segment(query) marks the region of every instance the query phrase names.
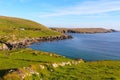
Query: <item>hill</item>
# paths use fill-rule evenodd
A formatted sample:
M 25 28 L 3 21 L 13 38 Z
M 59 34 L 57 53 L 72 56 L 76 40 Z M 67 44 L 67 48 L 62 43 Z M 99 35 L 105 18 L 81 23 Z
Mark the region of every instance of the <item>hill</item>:
M 15 18 L 11 17 L 0 16 L 0 50 L 4 50 L 9 49 L 9 50 L 19 48 L 23 48 L 33 43 L 43 41 L 49 41 L 58 40 L 70 38 L 70 36 L 60 33 L 56 31 L 54 31 L 48 28 L 43 25 L 30 20 L 23 19 L 19 18 Z
M 14 39 L 13 38 L 17 40 L 21 40 L 19 39 L 28 37 L 32 38 L 39 37 L 52 36 L 61 35 L 60 33 L 50 30 L 50 29 L 43 25 L 30 20 L 23 19 L 19 18 L 10 17 L 0 16 L 0 36 L 2 37 L 4 36 L 10 39 Z
M 95 33 L 105 33 L 112 32 L 116 32 L 116 30 L 111 29 L 97 28 L 50 28 L 53 30 L 63 33 L 92 33 L 90 34 Z

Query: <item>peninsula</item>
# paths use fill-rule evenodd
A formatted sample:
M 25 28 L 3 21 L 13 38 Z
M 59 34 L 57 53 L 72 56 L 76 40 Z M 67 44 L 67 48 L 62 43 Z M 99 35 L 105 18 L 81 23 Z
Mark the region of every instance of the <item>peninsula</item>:
M 57 31 L 61 33 L 82 33 L 80 34 L 85 33 L 91 34 L 98 33 L 104 33 L 117 32 L 117 31 L 113 29 L 109 29 L 99 28 L 50 28 L 53 30 Z

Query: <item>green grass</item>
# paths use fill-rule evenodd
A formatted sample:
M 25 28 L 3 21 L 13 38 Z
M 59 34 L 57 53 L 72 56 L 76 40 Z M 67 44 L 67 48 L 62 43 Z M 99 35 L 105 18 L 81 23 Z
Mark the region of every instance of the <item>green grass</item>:
M 120 80 L 120 61 L 102 61 L 88 62 L 82 63 L 75 65 L 60 67 L 54 68 L 51 66 L 46 65 L 46 68 L 43 70 L 42 71 L 39 67 L 39 64 L 54 63 L 65 62 L 69 61 L 73 61 L 73 60 L 66 58 L 63 57 L 58 55 L 46 52 L 44 52 L 28 49 L 17 49 L 19 50 L 5 51 L 0 51 L 0 72 L 1 78 L 4 74 L 5 75 L 6 70 L 13 69 L 18 69 L 18 68 L 26 72 L 26 70 L 22 69 L 22 67 L 26 67 L 30 65 L 31 65 L 33 69 L 37 71 L 39 74 L 39 76 L 37 76 L 34 74 L 31 76 L 26 77 L 25 80 L 37 80 L 41 79 L 46 80 Z M 9 80 L 9 78 L 14 78 L 15 80 L 17 76 L 18 77 L 16 73 L 15 73 L 5 76 L 5 78 L 9 77 L 8 78 L 7 80 Z
M 72 61 L 71 59 L 65 58 L 59 55 L 58 55 L 51 53 L 39 51 L 28 49 L 16 49 L 18 50 L 4 51 L 0 51 L 0 78 L 6 74 L 11 69 L 16 69 L 29 66 L 30 65 L 42 64 L 47 63 L 59 62 L 68 61 Z
M 49 75 L 51 75 L 49 79 L 47 80 L 59 80 L 57 79 L 62 80 L 120 80 L 120 61 L 97 61 L 95 62 L 89 62 L 83 63 L 78 65 L 66 66 L 62 68 L 59 68 L 61 67 L 54 69 L 56 70 Z
M 13 40 L 18 40 L 28 37 L 33 38 L 40 37 L 53 36 L 62 35 L 62 34 L 52 30 L 48 28 L 43 25 L 30 20 L 23 19 L 10 17 L 0 16 L 0 37 L 6 38 L 8 40 L 15 39 Z M 14 38 L 13 36 L 14 34 Z
M 46 69 L 47 70 L 43 71 L 39 70 L 40 75 L 43 80 L 120 80 L 120 61 L 99 61 L 97 62 L 91 62 L 81 63 L 77 65 L 68 66 L 60 67 L 53 69 L 54 71 L 52 72 Z M 27 78 L 26 80 L 28 80 Z
M 45 63 L 56 62 L 69 61 L 72 59 L 63 58 L 65 57 L 55 55 L 55 54 L 44 52 L 37 51 L 29 49 L 21 49 L 19 50 L 5 51 L 0 51 L 0 70 L 9 69 L 14 68 L 18 68 L 26 66 L 33 64 L 40 63 Z M 54 56 L 49 56 L 52 55 Z
M 120 61 L 97 61 L 93 62 L 88 62 L 82 63 L 75 65 L 60 67 L 54 68 L 50 66 L 45 66 L 47 67 L 43 70 L 42 71 L 39 67 L 39 65 L 32 65 L 31 68 L 35 70 L 39 73 L 39 75 L 33 74 L 32 75 L 25 78 L 24 80 L 120 80 Z M 11 73 L 13 74 L 10 74 L 6 76 L 5 77 L 6 80 L 8 80 L 12 78 L 13 78 L 13 80 L 15 80 L 17 77 L 18 79 L 19 80 L 21 79 L 19 78 L 18 77 L 16 73 Z M 27 72 L 27 70 L 21 69 L 19 69 L 25 72 Z

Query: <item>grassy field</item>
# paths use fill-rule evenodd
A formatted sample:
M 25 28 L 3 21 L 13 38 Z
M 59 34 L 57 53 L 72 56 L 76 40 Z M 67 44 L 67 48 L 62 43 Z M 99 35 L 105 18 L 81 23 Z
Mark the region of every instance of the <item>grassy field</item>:
M 49 79 L 47 80 L 120 80 L 120 61 L 98 61 L 94 62 L 89 62 L 83 63 L 78 65 L 66 66 L 62 68 L 60 67 L 56 69 L 54 69 L 56 70 L 49 75 L 51 75 Z
M 39 69 L 39 65 L 36 64 L 56 63 L 72 61 L 74 61 L 74 60 L 66 58 L 63 57 L 52 53 L 44 52 L 28 49 L 17 49 L 19 50 L 4 51 L 0 51 L 0 75 L 1 77 L 5 75 L 8 71 L 5 70 L 16 69 L 21 68 L 21 70 L 26 71 L 22 69 L 22 67 L 26 67 L 30 65 L 32 65 L 35 70 L 39 73 L 39 76 L 36 76 L 34 75 L 26 77 L 25 80 L 41 80 L 39 79 L 46 80 L 120 80 L 120 61 L 102 61 L 88 62 L 80 63 L 76 65 L 66 65 L 68 66 L 54 68 L 50 66 L 46 66 L 46 69 L 43 70 Z M 5 76 L 5 80 L 10 80 L 11 77 L 10 76 L 16 80 L 16 76 L 17 74 L 13 73 L 15 74 L 10 74 L 6 76 Z M 51 73 L 51 69 L 53 70 Z M 19 78 L 18 80 L 20 80 Z
M 4 51 L 0 51 L 0 77 L 1 77 L 7 73 L 8 73 L 9 70 L 13 69 L 17 69 L 22 67 L 26 67 L 30 65 L 40 64 L 47 63 L 60 62 L 67 61 L 71 61 L 72 59 L 65 58 L 59 55 L 54 54 L 52 53 L 37 51 L 29 49 L 17 49 L 19 50 Z
M 55 36 L 60 35 L 62 34 L 55 31 L 51 30 L 43 25 L 30 20 L 23 19 L 10 17 L 0 16 L 0 37 L 2 37 L 8 40 L 15 39 L 13 40 L 17 40 L 28 37 L 31 38 L 42 37 L 51 36 Z
M 25 79 L 23 80 L 41 80 L 39 79 L 46 80 L 120 80 L 120 61 L 102 61 L 88 62 L 80 63 L 76 65 L 69 65 L 61 67 L 54 68 L 51 66 L 45 66 L 47 67 L 43 70 L 41 70 L 39 64 L 54 63 L 66 62 L 70 61 L 74 61 L 74 60 L 63 57 L 52 53 L 45 52 L 28 49 L 17 49 L 19 50 L 4 51 L 0 51 L 0 75 L 1 77 L 4 76 L 4 80 L 20 80 L 22 79 L 18 78 L 18 74 L 14 73 L 9 73 L 9 75 L 5 75 L 9 70 L 14 69 L 19 69 L 27 73 L 29 71 L 22 68 L 25 67 L 32 65 L 32 69 L 34 69 L 40 75 L 32 74 L 31 76 L 25 77 Z
M 60 57 L 57 55 L 52 53 L 37 51 L 29 49 L 18 49 L 20 50 L 5 51 L 0 51 L 0 70 L 15 68 L 18 68 L 30 65 L 30 64 L 43 63 L 57 62 L 68 61 L 72 59 L 68 59 L 61 56 Z
M 39 66 L 37 65 L 32 65 L 32 69 L 34 69 L 38 74 L 39 72 L 39 75 L 33 74 L 30 76 L 25 77 L 24 80 L 120 80 L 120 61 L 97 61 L 95 62 L 88 62 L 82 63 L 75 65 L 60 67 L 54 68 L 50 66 L 46 66 L 46 68 L 44 70 L 39 68 Z M 12 74 L 9 74 L 5 76 L 4 77 L 5 80 L 10 80 L 8 79 L 15 80 L 17 79 L 20 80 L 22 79 L 18 78 L 18 74 L 14 73 L 10 73 Z M 27 74 L 28 70 L 22 69 L 21 69 L 19 70 L 26 72 Z

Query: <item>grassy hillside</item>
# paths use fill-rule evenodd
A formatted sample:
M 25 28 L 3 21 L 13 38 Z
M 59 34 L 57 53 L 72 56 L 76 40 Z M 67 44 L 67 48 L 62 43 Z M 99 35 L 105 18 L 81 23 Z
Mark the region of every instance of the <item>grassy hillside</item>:
M 47 64 L 43 70 L 40 66 L 41 65 L 32 65 L 29 67 L 25 68 L 21 68 L 17 71 L 15 72 L 10 73 L 5 76 L 4 77 L 5 80 L 10 80 L 8 79 L 16 80 L 16 79 L 20 80 L 23 79 L 19 76 L 22 75 L 26 76 L 26 77 L 24 77 L 24 80 L 120 80 L 120 61 L 98 61 L 96 62 L 88 62 L 71 65 L 62 66 L 55 68 L 49 65 L 48 67 Z M 20 72 L 22 73 L 18 73 L 18 71 L 22 71 Z M 33 72 L 35 73 L 32 73 Z M 27 76 L 26 75 L 29 75 Z
M 56 69 L 55 70 L 55 71 L 49 74 L 52 75 L 48 77 L 48 80 L 120 80 L 120 61 L 97 61 L 95 62 L 88 62 L 76 65 L 62 67 L 62 68 L 60 67 Z
M 68 59 L 58 55 L 52 53 L 37 51 L 29 49 L 20 49 L 18 50 L 4 51 L 0 51 L 0 70 L 15 68 L 17 68 L 27 66 L 31 64 L 41 63 L 56 62 L 68 61 L 72 59 Z
M 51 53 L 38 51 L 29 49 L 16 49 L 18 50 L 4 51 L 0 51 L 0 77 L 1 77 L 11 69 L 15 69 L 28 66 L 30 65 L 37 64 L 49 63 L 58 62 L 68 61 L 72 61 L 71 59 L 65 58 L 59 55 L 58 55 Z
M 120 80 L 120 61 L 101 61 L 89 62 L 77 63 L 73 61 L 76 61 L 71 59 L 65 58 L 63 57 L 52 53 L 44 52 L 28 49 L 21 49 L 17 50 L 5 51 L 0 51 L 0 75 L 1 77 L 4 76 L 4 80 L 21 80 L 24 76 L 24 80 L 60 80 Z M 66 61 L 67 63 L 67 65 L 61 66 L 55 67 L 57 65 L 61 65 L 58 63 L 62 63 L 62 65 L 65 63 Z M 11 71 L 11 69 L 18 69 L 18 71 Z M 68 62 L 72 62 L 72 64 L 68 64 Z M 21 75 L 22 77 L 20 77 Z
M 39 37 L 52 36 L 61 35 L 60 33 L 53 31 L 49 29 L 43 25 L 37 23 L 29 20 L 17 18 L 10 17 L 0 16 L 0 37 L 3 37 L 7 39 L 13 39 L 13 38 L 17 40 L 21 39 L 22 38 L 31 37 L 29 38 Z

